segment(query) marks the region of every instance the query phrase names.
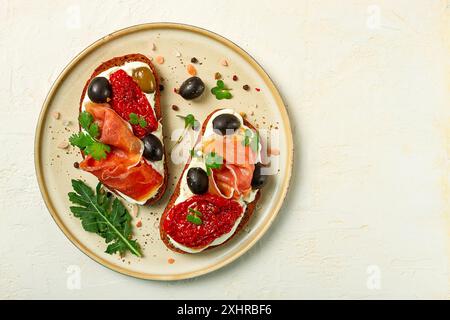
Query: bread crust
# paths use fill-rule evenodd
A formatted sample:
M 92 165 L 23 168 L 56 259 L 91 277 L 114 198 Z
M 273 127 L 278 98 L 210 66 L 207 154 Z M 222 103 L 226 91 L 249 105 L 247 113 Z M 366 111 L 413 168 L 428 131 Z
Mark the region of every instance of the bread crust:
M 115 57 L 99 65 L 94 71 L 91 76 L 87 81 L 83 89 L 79 105 L 79 112 L 81 112 L 84 98 L 87 92 L 88 87 L 93 78 L 94 78 L 101 73 L 113 67 L 119 67 L 128 62 L 138 61 L 148 64 L 154 76 L 156 84 L 155 93 L 155 100 L 153 108 L 154 108 L 157 121 L 159 122 L 162 118 L 162 114 L 160 101 L 161 93 L 159 88 L 160 86 L 160 80 L 155 67 L 151 61 L 145 55 L 139 54 L 128 54 L 123 56 Z M 164 145 L 163 143 L 164 151 L 164 180 L 156 195 L 147 201 L 144 205 L 150 205 L 161 199 L 164 194 L 167 187 L 168 176 L 167 158 Z M 112 192 L 118 195 L 118 193 L 112 188 L 107 187 Z M 82 153 L 83 159 L 85 155 Z
M 186 254 L 190 253 L 182 250 L 174 246 L 170 241 L 168 236 L 163 227 L 163 223 L 166 218 L 169 211 L 174 205 L 176 200 L 180 193 L 181 180 L 190 163 L 190 158 L 185 165 L 174 191 L 161 217 L 160 222 L 160 235 L 161 239 L 168 248 L 178 253 Z M 215 246 L 210 246 L 204 250 L 208 250 L 222 245 L 229 241 L 245 227 L 252 215 L 261 196 L 261 192 L 259 190 L 255 197 L 254 201 L 248 204 L 241 220 L 235 232 L 224 242 L 220 244 Z M 202 136 L 206 128 L 206 126 L 213 114 L 222 109 L 217 109 L 209 114 L 205 120 L 202 125 L 201 132 L 196 143 L 199 143 Z M 255 127 L 244 118 L 244 124 L 253 130 L 257 131 Z

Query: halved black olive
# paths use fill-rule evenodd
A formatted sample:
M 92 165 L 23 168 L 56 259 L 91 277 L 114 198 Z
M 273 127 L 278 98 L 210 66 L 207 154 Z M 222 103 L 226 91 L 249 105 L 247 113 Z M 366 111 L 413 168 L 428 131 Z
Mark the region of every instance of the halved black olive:
M 187 183 L 190 190 L 195 194 L 203 194 L 207 192 L 209 183 L 207 174 L 202 168 L 198 167 L 193 167 L 188 170 L 187 177 Z
M 261 174 L 262 164 L 260 163 L 256 163 L 255 166 L 251 183 L 252 188 L 254 189 L 258 189 L 262 187 L 265 183 L 267 179 L 267 175 L 265 175 Z
M 157 161 L 162 160 L 164 153 L 162 142 L 154 135 L 150 133 L 149 134 L 145 136 L 142 140 L 144 144 L 144 150 L 143 155 L 147 160 L 152 161 Z
M 194 77 L 189 78 L 183 82 L 179 89 L 179 93 L 184 99 L 189 100 L 194 99 L 200 96 L 204 92 L 205 86 L 203 81 L 198 77 L 194 76 Z
M 217 131 L 218 130 L 222 135 L 233 134 L 236 130 L 240 128 L 241 124 L 240 120 L 234 115 L 232 114 L 221 114 L 214 118 L 213 123 L 213 129 Z
M 90 100 L 95 103 L 104 103 L 111 97 L 112 91 L 111 86 L 107 78 L 103 77 L 97 77 L 93 79 L 89 85 L 87 94 Z

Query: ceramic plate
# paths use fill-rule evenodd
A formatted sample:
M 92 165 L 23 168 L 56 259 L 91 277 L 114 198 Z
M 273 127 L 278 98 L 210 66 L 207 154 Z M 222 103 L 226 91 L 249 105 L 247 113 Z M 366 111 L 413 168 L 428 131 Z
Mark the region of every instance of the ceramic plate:
M 97 41 L 82 52 L 65 68 L 52 87 L 43 106 L 37 127 L 35 145 L 35 161 L 37 176 L 44 200 L 55 221 L 68 238 L 82 251 L 97 262 L 113 270 L 132 276 L 145 279 L 174 280 L 195 277 L 220 268 L 231 262 L 247 251 L 266 231 L 279 211 L 288 189 L 291 174 L 293 153 L 292 135 L 287 113 L 277 89 L 262 68 L 246 52 L 230 41 L 214 33 L 192 26 L 163 23 L 139 25 L 120 30 Z M 167 249 L 159 237 L 159 219 L 183 168 L 183 164 L 175 164 L 169 161 L 169 181 L 167 193 L 156 206 L 140 208 L 138 216 L 133 218 L 134 235 L 143 248 L 143 257 L 137 258 L 128 253 L 123 257 L 104 253 L 106 245 L 100 237 L 83 230 L 79 220 L 70 214 L 67 194 L 71 189 L 71 178 L 83 178 L 94 188 L 97 182 L 94 177 L 75 168 L 73 164 L 81 159 L 79 151 L 72 147 L 65 149 L 58 148 L 59 144 L 68 140 L 71 134 L 78 131 L 77 120 L 80 96 L 85 82 L 97 66 L 113 57 L 130 53 L 141 53 L 155 60 L 155 56 L 164 56 L 164 64 L 155 63 L 165 88 L 161 96 L 166 149 L 170 149 L 173 144 L 170 135 L 173 130 L 183 127 L 183 122 L 176 115 L 194 114 L 201 122 L 213 109 L 230 107 L 246 114 L 249 121 L 268 133 L 276 135 L 278 155 L 272 158 L 278 170 L 262 190 L 262 197 L 247 227 L 225 245 L 194 255 L 177 254 Z M 207 87 L 200 101 L 188 102 L 172 91 L 189 77 L 186 67 L 194 56 L 199 61 L 195 65 L 199 76 L 204 80 Z M 233 98 L 229 100 L 217 100 L 210 92 L 216 81 L 214 77 L 216 72 L 221 73 L 224 81 L 232 90 Z M 221 63 L 224 58 L 229 62 L 227 67 Z M 180 111 L 173 111 L 172 105 L 178 106 Z M 142 221 L 142 227 L 136 227 L 137 221 Z M 246 84 L 251 88 L 247 91 L 242 88 Z M 60 113 L 59 119 L 55 119 L 54 113 Z

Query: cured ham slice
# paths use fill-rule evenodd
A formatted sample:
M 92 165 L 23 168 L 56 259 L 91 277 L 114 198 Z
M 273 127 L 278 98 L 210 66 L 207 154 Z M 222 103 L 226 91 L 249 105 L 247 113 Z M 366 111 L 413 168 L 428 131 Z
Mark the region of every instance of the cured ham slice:
M 103 143 L 107 144 L 112 148 L 105 159 L 97 160 L 88 155 L 80 164 L 80 168 L 93 174 L 107 187 L 114 189 L 135 200 L 139 201 L 147 198 L 151 195 L 156 193 L 159 187 L 163 182 L 163 177 L 150 165 L 142 158 L 143 148 L 143 142 L 134 135 L 130 126 L 113 110 L 106 104 L 86 104 L 86 111 L 93 115 L 95 121 L 99 126 L 101 134 L 98 139 Z
M 86 106 L 86 111 L 90 113 L 94 118 L 100 129 L 100 135 L 97 139 L 101 142 L 115 148 L 116 154 L 119 155 L 122 160 L 127 162 L 128 167 L 131 167 L 135 165 L 140 161 L 143 151 L 143 142 L 134 135 L 129 124 L 122 119 L 114 110 L 110 108 L 108 104 L 100 104 L 88 103 Z
M 228 136 L 217 138 L 205 144 L 204 153 L 214 152 L 223 158 L 223 163 L 220 169 L 213 169 L 209 179 L 209 192 L 229 199 L 232 198 L 238 199 L 241 195 L 246 196 L 252 189 L 251 184 L 256 158 L 256 153 L 248 145 L 246 146 L 242 143 L 243 137 L 235 135 L 230 137 Z
M 238 198 L 242 195 L 245 196 L 252 190 L 251 186 L 251 182 L 254 169 L 254 165 L 243 166 L 239 165 L 232 165 L 226 164 L 220 169 L 213 169 L 210 178 L 210 186 L 209 191 L 210 193 L 220 195 L 226 198 Z

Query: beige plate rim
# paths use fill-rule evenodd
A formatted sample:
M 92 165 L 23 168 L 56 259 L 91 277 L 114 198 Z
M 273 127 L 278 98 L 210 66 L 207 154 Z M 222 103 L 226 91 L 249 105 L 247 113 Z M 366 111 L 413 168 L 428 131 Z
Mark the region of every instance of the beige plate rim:
M 98 263 L 114 271 L 137 278 L 149 280 L 178 280 L 196 277 L 216 270 L 234 261 L 251 248 L 265 233 L 277 215 L 283 203 L 287 193 L 292 172 L 293 156 L 293 141 L 290 123 L 287 110 L 278 91 L 269 76 L 264 70 L 247 52 L 231 41 L 209 30 L 186 24 L 162 22 L 164 23 L 146 23 L 132 26 L 119 30 L 101 38 L 90 45 L 76 56 L 63 70 L 53 84 L 43 104 L 37 123 L 34 146 L 35 170 L 40 190 L 45 203 L 55 222 L 70 241 L 85 254 Z M 42 170 L 41 154 L 40 150 L 43 128 L 43 120 L 55 93 L 72 68 L 88 54 L 105 43 L 127 34 L 150 29 L 174 29 L 194 32 L 220 42 L 236 52 L 254 68 L 262 78 L 270 90 L 275 99 L 285 127 L 286 142 L 288 150 L 286 161 L 287 170 L 282 185 L 282 191 L 266 223 L 261 230 L 257 233 L 235 253 L 217 263 L 196 271 L 172 275 L 165 275 L 137 272 L 112 264 L 93 252 L 79 241 L 64 224 L 57 213 L 49 196 Z

